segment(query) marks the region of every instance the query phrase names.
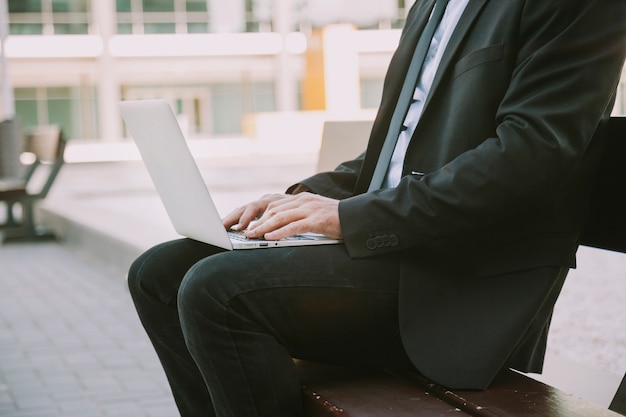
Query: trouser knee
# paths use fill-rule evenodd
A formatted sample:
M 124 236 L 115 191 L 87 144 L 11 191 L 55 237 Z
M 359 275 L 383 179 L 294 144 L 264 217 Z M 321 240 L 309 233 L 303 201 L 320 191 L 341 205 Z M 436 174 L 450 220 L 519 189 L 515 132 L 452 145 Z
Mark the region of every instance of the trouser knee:
M 181 314 L 193 314 L 194 312 L 214 310 L 214 314 L 225 309 L 231 295 L 229 289 L 228 281 L 229 281 L 227 262 L 222 262 L 219 255 L 215 255 L 208 259 L 203 260 L 191 267 L 184 277 L 178 291 L 177 300 L 178 309 Z
M 186 273 L 197 261 L 214 253 L 216 249 L 205 244 L 187 239 L 182 239 L 160 244 L 150 249 L 137 258 L 129 268 L 128 279 L 128 284 L 131 295 L 136 304 L 146 297 L 163 304 L 175 304 L 180 283 Z

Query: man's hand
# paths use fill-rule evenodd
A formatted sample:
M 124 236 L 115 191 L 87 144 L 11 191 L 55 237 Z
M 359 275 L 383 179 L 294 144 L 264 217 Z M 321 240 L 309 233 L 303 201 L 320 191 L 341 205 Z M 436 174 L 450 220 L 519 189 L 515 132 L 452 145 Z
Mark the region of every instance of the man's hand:
M 224 227 L 229 228 L 234 226 L 241 230 L 248 228 L 245 233 L 248 238 L 264 238 L 270 240 L 276 240 L 307 232 L 319 233 L 332 238 L 342 238 L 338 210 L 339 201 L 305 192 L 296 195 L 274 194 L 264 196 L 260 199 L 236 209 L 223 219 Z M 250 223 L 257 218 L 255 224 Z

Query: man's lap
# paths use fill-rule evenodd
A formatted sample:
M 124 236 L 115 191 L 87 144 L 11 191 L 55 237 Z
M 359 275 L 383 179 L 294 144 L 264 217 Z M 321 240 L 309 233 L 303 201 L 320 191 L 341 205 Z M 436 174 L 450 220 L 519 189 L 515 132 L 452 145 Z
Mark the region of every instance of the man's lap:
M 226 251 L 189 239 L 181 239 L 163 243 L 151 248 L 139 257 L 131 267 L 130 276 L 139 275 L 143 285 L 165 287 L 171 290 L 177 289 L 185 275 L 192 275 L 199 279 L 228 279 L 233 286 L 238 285 L 242 291 L 253 290 L 258 287 L 287 286 L 310 286 L 360 288 L 397 292 L 399 265 L 395 256 L 377 257 L 365 259 L 350 259 L 343 245 L 327 245 L 300 247 Z
M 141 256 L 131 270 L 140 275 L 141 285 L 151 294 L 167 304 L 184 303 L 186 298 L 195 297 L 194 305 L 216 303 L 249 315 L 264 329 L 271 333 L 296 357 L 321 360 L 348 359 L 351 352 L 358 362 L 358 353 L 371 358 L 386 349 L 389 343 L 398 344 L 397 317 L 397 296 L 399 265 L 394 256 L 352 260 L 342 245 L 331 245 L 251 250 L 223 251 L 195 241 L 184 239 L 158 245 Z M 181 281 L 183 286 L 179 295 Z

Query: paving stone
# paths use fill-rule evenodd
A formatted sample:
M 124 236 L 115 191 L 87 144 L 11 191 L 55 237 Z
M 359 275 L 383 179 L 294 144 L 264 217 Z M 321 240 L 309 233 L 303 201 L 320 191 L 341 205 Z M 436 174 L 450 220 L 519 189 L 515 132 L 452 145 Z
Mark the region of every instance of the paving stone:
M 79 417 L 126 416 L 141 417 L 156 413 L 154 407 L 164 407 L 166 417 L 173 417 L 178 415 L 158 361 L 139 323 L 123 280 L 86 261 L 61 244 L 55 243 L 15 244 L 0 246 L 0 388 L 0 417 Z M 156 405 L 148 400 L 159 398 L 161 402 Z

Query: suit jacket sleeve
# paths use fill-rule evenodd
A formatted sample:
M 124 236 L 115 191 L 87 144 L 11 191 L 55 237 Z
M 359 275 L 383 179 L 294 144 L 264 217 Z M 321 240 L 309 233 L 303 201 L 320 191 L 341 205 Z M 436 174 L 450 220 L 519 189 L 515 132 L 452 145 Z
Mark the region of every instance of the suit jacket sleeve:
M 626 43 L 625 4 L 623 0 L 571 1 L 565 8 L 560 2 L 545 0 L 527 0 L 519 15 L 519 26 L 502 38 L 506 48 L 514 49 L 510 73 L 501 75 L 509 77 L 508 86 L 500 98 L 494 114 L 483 114 L 483 118 L 496 121 L 493 135 L 481 139 L 436 137 L 440 133 L 433 128 L 429 133 L 433 141 L 465 141 L 473 144 L 421 178 L 406 175 L 397 188 L 366 193 L 344 198 L 357 173 L 359 164 L 349 164 L 330 181 L 325 176 L 323 193 L 333 196 L 329 189 L 333 181 L 346 187 L 336 196 L 344 199 L 340 202 L 339 211 L 344 239 L 351 257 L 361 257 L 418 247 L 427 247 L 441 239 L 450 239 L 485 229 L 515 214 L 531 208 L 550 198 L 574 175 L 584 158 L 594 132 L 601 120 L 608 116 L 623 63 Z M 426 108 L 423 117 L 424 132 L 431 126 L 442 126 L 463 117 L 464 108 L 457 108 L 454 115 L 437 112 L 440 103 L 434 100 L 431 108 Z M 372 250 L 367 241 L 380 230 L 392 231 L 395 243 Z M 443 84 L 433 93 L 455 100 L 454 91 L 447 91 Z M 475 99 L 480 100 L 480 89 L 487 89 L 490 85 L 480 85 Z M 317 184 L 314 178 L 310 187 L 315 190 Z
M 315 175 L 289 187 L 287 193 L 291 194 L 295 191 L 304 188 L 313 193 L 336 199 L 343 199 L 352 196 L 362 162 L 363 154 L 354 160 L 344 162 L 331 172 L 323 172 Z

